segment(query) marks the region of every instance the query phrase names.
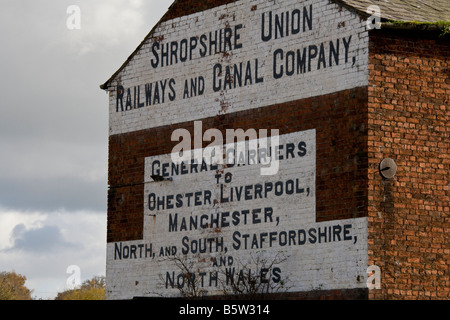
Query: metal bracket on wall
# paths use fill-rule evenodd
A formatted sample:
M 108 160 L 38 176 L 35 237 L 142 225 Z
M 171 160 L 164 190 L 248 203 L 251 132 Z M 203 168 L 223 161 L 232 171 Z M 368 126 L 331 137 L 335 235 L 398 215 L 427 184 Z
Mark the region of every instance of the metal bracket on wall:
M 154 180 L 153 181 L 149 181 L 149 183 L 155 182 L 168 181 L 173 181 L 173 177 L 165 178 L 162 176 L 157 175 L 153 175 L 150 177 Z

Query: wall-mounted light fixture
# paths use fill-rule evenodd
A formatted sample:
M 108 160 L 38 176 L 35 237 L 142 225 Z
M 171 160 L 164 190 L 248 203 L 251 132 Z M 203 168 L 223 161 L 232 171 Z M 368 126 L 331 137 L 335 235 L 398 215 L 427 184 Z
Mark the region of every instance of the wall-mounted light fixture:
M 390 158 L 386 158 L 382 160 L 379 166 L 379 170 L 382 177 L 386 179 L 392 179 L 396 174 L 397 170 L 397 166 L 394 160 Z

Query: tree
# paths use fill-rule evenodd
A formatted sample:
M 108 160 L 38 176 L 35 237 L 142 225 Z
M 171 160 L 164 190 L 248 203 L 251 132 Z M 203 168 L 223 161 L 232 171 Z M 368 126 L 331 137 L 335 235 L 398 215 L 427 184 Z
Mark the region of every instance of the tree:
M 261 300 L 269 298 L 273 294 L 281 295 L 289 290 L 288 278 L 282 280 L 278 273 L 282 271 L 276 266 L 285 262 L 289 259 L 281 253 L 277 253 L 275 257 L 265 258 L 259 254 L 255 255 L 251 254 L 248 255 L 248 260 L 245 264 L 241 261 L 237 260 L 237 267 L 226 270 L 222 269 L 224 275 L 226 280 L 222 280 L 222 289 L 224 296 L 233 297 L 246 300 Z M 270 271 L 275 271 L 276 276 L 270 277 Z
M 31 295 L 33 290 L 30 290 L 25 286 L 26 278 L 25 276 L 16 273 L 14 271 L 10 272 L 0 272 L 0 300 L 32 300 Z
M 274 295 L 281 296 L 290 289 L 289 278 L 281 279 L 279 272 L 282 270 L 276 267 L 289 259 L 282 253 L 278 253 L 274 256 L 270 257 L 265 257 L 260 253 L 254 254 L 248 254 L 244 262 L 239 259 L 235 259 L 232 266 L 225 267 L 225 264 L 213 267 L 211 273 L 216 272 L 217 278 L 218 288 L 221 292 L 220 296 L 223 298 L 232 298 L 242 300 L 256 300 L 267 299 Z M 200 299 L 204 298 L 208 295 L 208 291 L 203 288 L 203 278 L 198 275 L 198 257 L 189 258 L 185 256 L 180 256 L 176 255 L 165 259 L 175 264 L 180 271 L 179 276 L 176 280 L 173 278 L 172 286 L 178 289 L 182 297 L 186 299 Z M 163 283 L 167 282 L 161 273 L 160 278 Z M 274 276 L 270 276 L 271 272 L 274 272 Z
M 100 276 L 98 277 L 94 277 L 91 279 L 84 281 L 80 287 L 81 288 L 70 290 L 66 290 L 57 294 L 54 300 L 105 300 L 105 276 Z

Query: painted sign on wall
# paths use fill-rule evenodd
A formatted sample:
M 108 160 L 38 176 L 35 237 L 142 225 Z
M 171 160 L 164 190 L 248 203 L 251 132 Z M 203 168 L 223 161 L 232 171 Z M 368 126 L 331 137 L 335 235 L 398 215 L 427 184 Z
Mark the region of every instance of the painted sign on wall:
M 269 147 L 248 148 L 243 162 L 223 164 L 200 160 L 196 162 L 173 162 L 173 154 L 163 154 L 145 158 L 145 172 L 143 240 L 108 243 L 107 265 L 108 297 L 124 299 L 140 296 L 176 296 L 197 290 L 196 294 L 222 294 L 233 286 L 248 283 L 250 275 L 276 292 L 292 292 L 333 289 L 364 288 L 367 265 L 367 218 L 316 222 L 316 157 L 316 130 L 308 130 L 280 136 L 278 144 Z M 118 135 L 192 121 L 314 97 L 368 85 L 368 35 L 365 22 L 360 17 L 330 1 L 280 1 L 242 0 L 212 9 L 160 23 L 110 84 L 110 135 Z M 277 155 L 278 166 L 275 173 L 267 175 L 261 173 L 266 167 L 263 157 Z M 232 152 L 224 142 L 224 158 L 231 154 L 237 160 L 241 154 Z M 200 149 L 202 155 L 210 150 Z
M 195 162 L 173 163 L 171 154 L 146 158 L 145 177 L 144 236 L 143 241 L 108 243 L 108 278 L 123 289 L 119 293 L 134 296 L 176 296 L 195 289 L 202 294 L 222 294 L 233 290 L 232 284 L 244 284 L 250 275 L 277 292 L 300 291 L 364 286 L 364 273 L 367 266 L 367 242 L 366 219 L 355 219 L 322 223 L 317 223 L 315 215 L 316 135 L 315 129 L 281 136 L 277 145 L 268 145 L 266 149 L 249 148 L 233 163 L 215 164 L 204 159 Z M 277 174 L 261 176 L 261 155 L 270 155 L 279 161 Z M 237 148 L 232 144 L 224 146 L 225 153 L 233 153 Z
M 368 81 L 368 35 L 365 22 L 354 14 L 326 0 L 318 1 L 298 1 L 290 0 L 277 3 L 259 0 L 244 0 L 159 24 L 112 84 L 110 99 L 110 134 L 117 134 L 188 121 L 315 96 L 367 85 Z

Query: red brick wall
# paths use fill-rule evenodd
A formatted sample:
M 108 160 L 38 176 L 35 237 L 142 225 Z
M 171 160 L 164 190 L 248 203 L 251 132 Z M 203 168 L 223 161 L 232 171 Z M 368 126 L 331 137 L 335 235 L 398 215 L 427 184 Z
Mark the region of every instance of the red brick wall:
M 284 134 L 316 128 L 317 141 L 316 207 L 317 211 L 317 221 L 324 221 L 362 217 L 367 216 L 367 112 L 367 87 L 361 87 L 332 94 L 276 105 L 203 119 L 203 129 L 216 128 L 224 131 L 231 128 L 253 129 L 280 129 L 280 134 Z M 109 141 L 109 183 L 111 187 L 108 198 L 108 224 L 107 241 L 112 242 L 142 239 L 143 232 L 144 188 L 143 183 L 145 157 L 169 153 L 177 143 L 169 140 L 174 129 L 185 128 L 193 132 L 193 123 L 189 122 L 112 136 Z
M 368 117 L 369 185 L 369 264 L 380 266 L 382 273 L 382 289 L 370 291 L 370 299 L 437 299 L 450 298 L 449 214 L 450 130 L 450 44 L 449 37 L 440 37 L 436 34 L 403 31 L 380 30 L 372 32 L 370 39 L 369 113 Z M 379 162 L 386 157 L 394 158 L 398 166 L 397 176 L 391 180 L 383 180 L 378 172 Z
M 382 29 L 370 32 L 369 85 L 322 96 L 203 119 L 203 130 L 214 128 L 225 130 L 230 128 L 279 129 L 281 134 L 316 128 L 317 136 L 316 203 L 317 221 L 325 221 L 369 216 L 369 265 L 378 265 L 382 272 L 382 290 L 370 290 L 369 297 L 373 299 L 450 299 L 449 258 L 449 233 L 450 112 L 448 106 L 450 98 L 450 37 L 440 37 L 436 34 L 413 31 L 395 31 Z M 192 121 L 109 137 L 109 181 L 107 242 L 113 242 L 143 239 L 144 176 L 145 157 L 170 153 L 176 143 L 170 141 L 171 133 L 178 128 L 194 129 Z M 232 2 L 228 0 L 217 1 L 203 0 L 199 1 L 177 1 L 162 19 L 167 20 Z M 365 298 L 367 290 L 337 291 L 296 294 L 288 298 Z M 396 178 L 385 181 L 379 174 L 378 165 L 385 156 L 395 159 L 398 166 Z

